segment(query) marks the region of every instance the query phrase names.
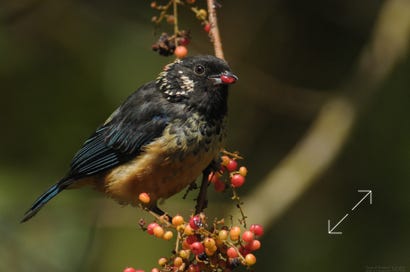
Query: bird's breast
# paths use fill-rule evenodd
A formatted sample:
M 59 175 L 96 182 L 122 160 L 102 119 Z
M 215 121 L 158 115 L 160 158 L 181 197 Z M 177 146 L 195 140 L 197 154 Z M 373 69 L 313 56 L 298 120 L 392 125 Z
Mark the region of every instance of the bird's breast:
M 195 115 L 183 121 L 179 120 L 168 125 L 164 131 L 163 135 L 144 147 L 143 151 L 135 159 L 108 172 L 104 177 L 102 186 L 96 186 L 98 188 L 111 197 L 124 204 L 136 204 L 139 193 L 145 192 L 149 194 L 153 202 L 160 198 L 167 198 L 180 191 L 196 179 L 218 154 L 222 146 L 224 138 L 224 122 L 208 122 Z

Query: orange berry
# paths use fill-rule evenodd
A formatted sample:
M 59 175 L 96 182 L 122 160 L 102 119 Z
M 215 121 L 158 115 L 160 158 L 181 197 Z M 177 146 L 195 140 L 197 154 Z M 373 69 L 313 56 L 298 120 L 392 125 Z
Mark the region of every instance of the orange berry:
M 188 259 L 190 254 L 190 251 L 188 250 L 180 250 L 179 252 L 179 256 L 184 259 Z
M 158 264 L 161 266 L 165 266 L 167 264 L 168 260 L 165 258 L 163 257 L 158 260 Z
M 206 255 L 210 256 L 214 255 L 217 249 L 216 245 L 215 247 L 211 248 L 205 248 L 205 251 Z
M 148 194 L 149 193 L 142 192 L 144 193 L 140 193 L 139 196 L 139 201 L 145 204 L 148 204 L 150 202 L 150 198 Z
M 218 235 L 219 239 L 223 241 L 227 239 L 228 237 L 228 231 L 226 230 L 222 230 L 220 231 L 219 231 Z
M 173 236 L 173 232 L 171 231 L 166 231 L 163 235 L 162 239 L 163 238 L 165 240 L 171 240 Z
M 225 155 L 221 157 L 221 161 L 222 159 L 221 164 L 223 166 L 227 166 L 230 160 L 231 159 L 227 156 Z
M 246 167 L 245 166 L 241 166 L 239 169 L 239 174 L 244 177 L 246 176 L 248 171 Z
M 230 238 L 233 242 L 234 241 L 238 240 L 241 232 L 240 228 L 238 226 L 234 226 L 230 229 L 229 236 L 230 234 Z
M 172 223 L 174 226 L 178 226 L 184 223 L 184 218 L 180 215 L 176 215 L 176 216 L 172 218 Z
M 184 234 L 189 235 L 190 235 L 194 234 L 194 230 L 192 228 L 189 224 L 187 224 L 184 230 Z
M 174 266 L 178 267 L 182 265 L 183 261 L 184 260 L 180 257 L 176 257 L 174 260 Z
M 154 233 L 153 231 L 155 227 L 159 226 L 158 223 L 154 222 L 150 223 L 147 227 L 147 230 L 148 234 L 153 235 Z
M 188 53 L 188 51 L 186 47 L 181 45 L 175 48 L 174 53 L 176 57 L 181 59 L 182 58 L 186 57 L 186 56 Z
M 153 232 L 154 236 L 159 237 L 157 238 L 162 238 L 164 234 L 164 229 L 160 226 L 159 225 L 153 228 Z
M 248 266 L 251 266 L 255 264 L 256 262 L 256 257 L 251 253 L 247 254 L 245 257 L 245 261 Z
M 205 247 L 207 248 L 211 248 L 215 247 L 215 240 L 212 238 L 208 237 L 206 238 L 205 238 L 203 242 Z
M 151 272 L 159 272 L 161 271 L 157 268 L 152 268 Z
M 193 4 L 197 1 L 195 0 L 186 0 L 186 3 L 191 4 Z
M 169 15 L 166 17 L 167 23 L 172 24 L 176 23 L 175 22 L 175 17 L 173 15 Z

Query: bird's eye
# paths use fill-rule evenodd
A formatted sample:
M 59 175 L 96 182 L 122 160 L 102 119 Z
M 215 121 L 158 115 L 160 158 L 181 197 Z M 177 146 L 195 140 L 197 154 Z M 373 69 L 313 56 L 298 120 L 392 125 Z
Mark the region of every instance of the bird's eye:
M 198 66 L 195 66 L 194 71 L 197 75 L 201 75 L 204 74 L 205 70 L 204 66 L 200 65 L 196 65 Z

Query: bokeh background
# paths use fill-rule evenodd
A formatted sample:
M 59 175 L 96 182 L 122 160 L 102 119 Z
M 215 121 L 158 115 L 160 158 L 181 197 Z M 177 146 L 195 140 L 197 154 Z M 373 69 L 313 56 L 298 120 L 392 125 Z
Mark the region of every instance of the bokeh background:
M 160 256 L 169 255 L 173 244 L 150 237 L 138 229 L 137 222 L 144 214 L 139 210 L 129 207 L 122 207 L 89 189 L 67 191 L 57 197 L 30 222 L 19 225 L 20 218 L 36 197 L 65 173 L 72 157 L 87 136 L 138 86 L 155 78 L 163 66 L 173 59 L 159 56 L 150 49 L 161 31 L 170 31 L 172 27 L 165 25 L 155 31 L 150 18 L 157 13 L 149 7 L 150 1 L 5 0 L 0 3 L 0 271 L 120 271 L 128 265 L 149 270 Z M 246 185 L 239 191 L 251 204 L 258 205 L 258 197 L 251 194 L 306 135 L 326 101 L 348 86 L 364 48 L 369 44 L 379 16 L 388 1 L 374 0 L 273 0 L 254 1 L 220 1 L 223 7 L 218 10 L 220 27 L 226 58 L 240 79 L 231 89 L 228 149 L 240 151 L 250 172 Z M 255 271 L 410 271 L 410 62 L 405 50 L 364 100 L 355 100 L 358 111 L 353 127 L 332 164 L 313 179 L 300 196 L 267 226 Z M 190 54 L 213 54 L 213 49 L 203 28 L 190 12 L 182 10 L 180 17 L 181 28 L 191 29 L 193 39 L 189 47 Z M 358 189 L 373 189 L 373 206 L 364 201 L 338 228 L 342 235 L 328 235 L 327 220 L 337 221 L 361 199 Z M 228 195 L 218 195 L 211 190 L 209 215 L 229 217 L 231 205 Z M 181 212 L 187 216 L 194 205 L 192 199 L 183 201 L 180 194 L 161 204 L 172 213 Z M 395 49 L 386 36 L 386 53 Z M 393 0 L 404 7 L 408 7 L 407 0 Z M 398 28 L 393 24 L 386 30 L 394 34 Z M 263 204 L 257 212 L 263 215 L 267 208 Z M 353 94 L 362 90 L 346 88 Z M 318 145 L 326 150 L 326 141 Z M 403 40 L 409 41 L 408 30 Z

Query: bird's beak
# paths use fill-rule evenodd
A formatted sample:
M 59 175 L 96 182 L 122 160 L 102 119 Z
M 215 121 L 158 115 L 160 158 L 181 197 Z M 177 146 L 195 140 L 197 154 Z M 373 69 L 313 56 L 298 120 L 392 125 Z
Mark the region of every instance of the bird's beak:
M 224 72 L 224 73 L 213 76 L 210 76 L 209 79 L 215 84 L 213 85 L 227 84 L 231 84 L 235 83 L 238 79 L 238 77 L 232 73 L 230 72 Z

